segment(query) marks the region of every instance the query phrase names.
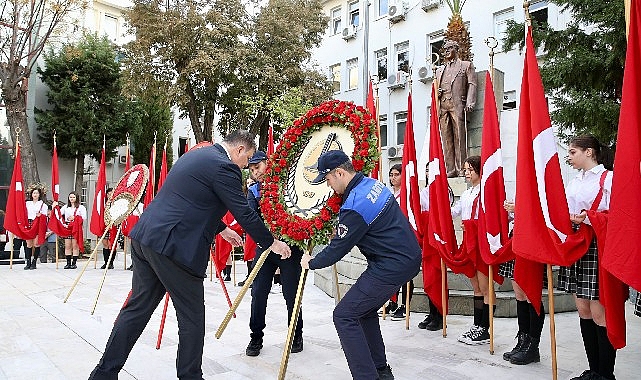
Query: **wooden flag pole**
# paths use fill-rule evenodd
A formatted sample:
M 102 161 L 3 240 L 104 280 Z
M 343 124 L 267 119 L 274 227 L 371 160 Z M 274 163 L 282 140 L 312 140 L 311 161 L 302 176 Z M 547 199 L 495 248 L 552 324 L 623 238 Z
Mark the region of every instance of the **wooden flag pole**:
M 548 264 L 547 267 L 548 293 L 548 303 L 550 326 L 550 342 L 551 346 L 552 366 L 552 376 L 553 380 L 557 380 L 558 378 L 557 362 L 556 343 L 555 327 L 554 310 L 554 292 L 552 272 L 552 265 Z M 546 311 L 542 309 L 539 312 L 544 313 Z
M 447 305 L 447 293 L 446 295 L 447 273 L 446 266 L 444 261 L 441 257 L 441 274 L 442 278 L 441 282 L 442 288 L 442 306 L 443 330 L 442 334 L 443 338 L 447 338 L 447 312 L 449 311 Z
M 334 280 L 335 296 L 335 303 L 336 303 L 340 302 L 341 298 L 338 275 L 336 263 L 332 267 L 333 276 Z
M 68 293 L 62 303 L 66 303 L 71 294 L 75 288 L 80 279 L 89 265 L 93 257 L 96 253 L 98 249 L 98 245 L 97 243 L 88 260 L 86 262 L 82 269 L 76 278 L 73 284 Z M 110 225 L 106 228 L 101 237 L 100 240 L 104 239 L 105 236 L 109 229 L 111 228 L 112 224 L 108 224 Z
M 293 344 L 294 336 L 298 318 L 300 314 L 302 299 L 307 275 L 310 269 L 303 269 L 299 281 L 298 287 L 291 319 L 289 322 L 289 327 L 282 357 L 278 376 L 278 380 L 284 380 L 291 350 Z M 309 241 L 308 252 L 311 255 L 313 248 L 311 241 Z
M 161 342 L 163 334 L 167 311 L 170 297 L 169 292 L 166 292 L 165 299 L 162 316 L 157 339 L 156 350 L 160 349 Z
M 91 315 L 93 315 L 95 311 L 100 294 L 106 278 L 107 272 L 109 269 L 109 265 L 106 265 L 103 274 L 101 282 L 91 311 Z M 115 254 L 118 238 L 121 233 L 121 226 L 119 226 L 115 236 L 113 245 L 112 245 L 109 258 L 108 263 L 111 263 Z M 105 232 L 109 231 L 112 225 L 111 223 L 105 230 Z M 103 232 L 103 240 L 105 235 Z M 97 255 L 94 256 L 97 257 Z
M 255 264 L 253 268 L 239 292 L 230 309 L 227 313 L 218 329 L 215 334 L 215 338 L 219 339 L 226 328 L 230 320 L 238 307 L 249 287 L 252 283 L 258 272 L 264 263 L 266 259 L 271 251 L 269 247 L 261 254 L 258 260 Z
M 494 355 L 494 325 L 493 321 L 494 317 L 494 306 L 495 302 L 494 295 L 495 297 L 493 282 L 494 282 L 493 275 L 493 266 L 489 265 L 488 287 L 489 297 L 489 328 L 490 342 L 490 346 L 489 350 L 491 355 Z

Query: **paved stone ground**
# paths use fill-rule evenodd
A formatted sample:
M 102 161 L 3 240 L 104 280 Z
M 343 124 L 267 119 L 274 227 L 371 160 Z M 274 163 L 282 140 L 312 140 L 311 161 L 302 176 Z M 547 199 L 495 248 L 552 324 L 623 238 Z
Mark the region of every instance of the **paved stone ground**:
M 104 348 L 115 318 L 130 288 L 131 272 L 124 270 L 120 257 L 116 262 L 116 269 L 109 272 L 94 315 L 90 313 L 103 272 L 90 266 L 66 304 L 63 300 L 80 270 L 55 270 L 55 264 L 39 264 L 36 271 L 24 271 L 21 266 L 0 266 L 0 379 L 85 379 L 98 361 Z M 397 379 L 511 379 L 528 380 L 552 378 L 550 346 L 549 317 L 546 321 L 541 346 L 542 362 L 521 367 L 502 360 L 502 354 L 513 346 L 517 319 L 495 319 L 495 355 L 489 355 L 489 345 L 470 347 L 456 341 L 457 336 L 469 327 L 471 317 L 452 316 L 448 317 L 448 338 L 443 338 L 440 333 L 417 329 L 416 324 L 424 318 L 423 314 L 413 313 L 410 329 L 406 330 L 403 322 L 387 320 L 381 322 L 389 362 Z M 269 303 L 265 344 L 260 356 L 251 359 L 243 354 L 249 339 L 248 319 L 250 304 L 249 295 L 245 298 L 221 339 L 213 337 L 228 308 L 219 283 L 206 279 L 206 333 L 203 368 L 206 379 L 257 380 L 277 378 L 287 328 L 285 303 L 280 294 L 272 294 Z M 350 375 L 331 318 L 334 301 L 313 285 L 310 277 L 307 282 L 304 300 L 304 352 L 290 356 L 287 379 L 349 379 Z M 175 378 L 175 360 L 177 345 L 177 325 L 173 307 L 169 308 L 161 349 L 155 349 L 162 309 L 162 303 L 134 348 L 119 379 L 150 379 L 159 380 Z M 567 379 L 582 372 L 587 366 L 580 335 L 577 313 L 556 314 L 558 379 Z M 628 346 L 618 353 L 616 371 L 617 379 L 640 379 L 638 364 L 641 358 L 641 319 L 632 315 L 632 305 L 627 305 L 628 321 Z M 241 288 L 228 284 L 232 300 Z M 241 262 L 236 278 L 239 282 L 245 275 L 240 272 L 245 266 Z

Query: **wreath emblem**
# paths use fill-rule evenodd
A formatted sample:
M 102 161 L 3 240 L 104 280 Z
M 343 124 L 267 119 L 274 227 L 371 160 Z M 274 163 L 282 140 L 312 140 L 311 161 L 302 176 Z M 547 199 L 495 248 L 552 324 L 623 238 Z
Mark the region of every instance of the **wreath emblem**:
M 126 172 L 120 179 L 115 187 L 111 198 L 108 202 L 106 206 L 104 217 L 106 225 L 116 225 L 122 223 L 132 212 L 137 206 L 145 190 L 149 177 L 149 170 L 144 164 L 137 164 Z
M 321 154 L 330 150 L 342 150 L 351 157 L 354 168 L 366 175 L 370 173 L 379 157 L 375 118 L 366 109 L 351 102 L 332 100 L 313 108 L 300 118 L 296 120 L 283 136 L 274 152 L 268 159 L 265 179 L 262 184 L 260 205 L 263 216 L 271 231 L 289 243 L 298 245 L 306 249 L 305 239 L 314 245 L 327 243 L 334 228 L 333 222 L 340 208 L 341 198 L 328 187 L 321 185 L 312 185 L 311 181 L 317 176 L 317 160 Z

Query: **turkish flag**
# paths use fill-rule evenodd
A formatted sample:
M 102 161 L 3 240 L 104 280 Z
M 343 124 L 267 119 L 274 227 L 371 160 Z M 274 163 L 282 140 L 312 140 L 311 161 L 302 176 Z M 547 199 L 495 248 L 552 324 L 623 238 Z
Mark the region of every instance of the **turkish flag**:
M 421 223 L 420 217 L 421 213 L 420 197 L 418 185 L 416 152 L 412 118 L 412 96 L 410 91 L 408 98 L 407 118 L 404 139 L 404 144 L 402 162 L 401 184 L 400 195 L 400 208 L 407 217 L 419 240 L 422 234 Z
M 375 120 L 376 124 L 376 135 L 377 139 L 380 139 L 379 133 L 377 113 L 376 108 L 374 96 L 372 81 L 370 77 L 368 88 L 368 92 L 366 100 L 366 108 L 370 113 Z M 379 179 L 380 164 L 380 159 L 376 161 L 375 166 L 371 173 L 370 172 L 370 177 L 375 179 Z
M 103 143 L 101 161 L 96 186 L 90 224 L 90 231 L 97 236 L 102 236 L 105 230 L 104 214 L 105 208 L 106 196 L 105 192 L 106 188 L 106 172 L 105 151 L 105 147 Z
M 222 237 L 220 234 L 217 234 L 215 238 L 215 257 L 214 263 L 216 267 L 217 271 L 221 271 L 225 266 L 228 259 L 233 249 L 232 245 L 224 239 Z M 222 220 L 226 225 L 240 235 L 243 235 L 243 230 L 239 223 L 234 219 L 233 215 L 229 212 L 227 212 Z
M 610 200 L 608 225 L 603 253 L 599 256 L 600 264 L 605 270 L 636 290 L 641 290 L 641 247 L 638 243 L 641 239 L 641 221 L 636 213 L 641 207 L 641 115 L 638 108 L 641 103 L 641 73 L 638 68 L 641 63 L 641 36 L 639 30 L 641 26 L 641 8 L 638 1 L 632 1 L 630 7 L 630 22 L 624 74 L 621 106 L 614 165 L 615 169 Z M 624 304 L 615 300 L 614 305 L 606 305 L 606 317 L 609 337 L 615 348 L 626 343 L 613 339 L 610 327 L 611 318 L 624 311 Z
M 57 202 L 59 199 L 60 188 L 59 181 L 59 172 L 57 152 L 56 142 L 54 138 L 52 157 L 52 193 L 53 201 Z
M 489 265 L 494 265 L 508 261 L 514 258 L 509 241 L 508 213 L 503 206 L 506 199 L 503 171 L 503 165 L 499 123 L 495 98 L 491 77 L 488 71 L 486 78 L 481 150 L 481 164 L 480 207 L 478 215 L 478 232 L 479 248 L 483 261 Z
M 243 245 L 244 251 L 244 258 L 243 256 L 244 261 L 250 261 L 254 260 L 256 253 L 257 244 L 255 242 L 248 233 L 245 238 L 244 247 Z
M 269 157 L 274 153 L 275 147 L 273 132 L 273 126 L 270 126 L 268 132 L 268 143 L 266 155 Z
M 573 232 L 569 216 L 569 211 L 562 180 L 556 140 L 552 128 L 532 38 L 531 28 L 528 28 L 519 113 L 516 177 L 515 221 L 512 247 L 516 255 L 533 262 L 569 266 L 585 254 L 590 245 L 592 233 L 587 225 L 582 224 L 578 232 Z M 539 265 L 526 270 L 515 270 L 515 281 L 522 287 L 534 307 L 539 311 L 541 292 L 540 286 L 542 273 L 536 271 L 544 267 Z
M 4 228 L 12 233 L 19 238 L 24 239 L 28 239 L 24 234 L 23 230 L 27 225 L 27 216 L 22 171 L 21 164 L 20 147 L 18 143 L 16 150 L 13 172 L 7 200 L 7 208 L 4 220 Z
M 143 203 L 145 208 L 150 204 L 154 197 L 155 181 L 155 164 L 156 144 L 154 143 L 151 148 L 150 154 L 149 175 L 149 179 Z
M 451 212 L 447 178 L 445 168 L 443 151 L 437 113 L 435 89 L 433 85 L 432 92 L 432 101 L 430 111 L 430 140 L 428 170 L 428 180 L 429 196 L 427 233 L 430 246 L 435 249 L 454 273 L 462 273 L 469 277 L 477 275 L 474 264 L 466 254 L 459 251 L 455 234 Z
M 162 158 L 160 172 L 158 180 L 157 191 L 158 192 L 159 192 L 167 176 L 168 171 L 167 156 L 166 148 L 166 144 L 165 144 L 162 155 Z

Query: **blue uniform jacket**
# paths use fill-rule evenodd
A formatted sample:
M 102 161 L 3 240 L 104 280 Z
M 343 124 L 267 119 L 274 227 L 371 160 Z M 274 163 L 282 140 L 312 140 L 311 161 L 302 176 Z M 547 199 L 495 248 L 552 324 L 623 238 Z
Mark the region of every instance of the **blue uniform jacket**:
M 316 255 L 309 263 L 310 269 L 318 269 L 332 265 L 348 254 L 353 247 L 357 246 L 368 261 L 368 270 L 371 275 L 390 283 L 402 283 L 408 280 L 408 273 L 418 273 L 421 260 L 421 251 L 416 237 L 406 217 L 402 212 L 392 193 L 380 182 L 357 173 L 347 187 L 343 199 L 343 203 L 340 209 L 336 236 L 331 240 L 329 245 Z
M 156 197 L 144 211 L 131 233 L 131 238 L 161 254 L 168 257 L 197 276 L 204 277 L 209 259 L 209 249 L 215 235 L 226 227 L 220 220 L 228 210 L 258 245 L 267 248 L 273 243 L 273 237 L 254 210 L 250 208 L 242 189 L 242 179 L 239 167 L 232 162 L 222 146 L 216 145 L 191 151 L 176 161 Z

